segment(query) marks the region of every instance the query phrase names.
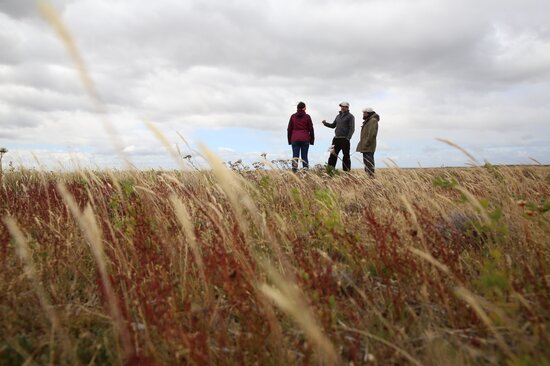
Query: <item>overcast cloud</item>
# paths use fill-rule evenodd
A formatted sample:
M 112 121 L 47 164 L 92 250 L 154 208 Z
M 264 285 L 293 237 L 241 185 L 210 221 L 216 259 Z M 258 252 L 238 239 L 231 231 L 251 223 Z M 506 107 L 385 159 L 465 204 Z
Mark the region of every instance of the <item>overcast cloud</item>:
M 481 162 L 516 164 L 550 161 L 550 2 L 538 0 L 477 1 L 423 0 L 410 1 L 324 0 L 158 0 L 51 0 L 75 40 L 85 64 L 126 153 L 134 164 L 143 168 L 176 166 L 143 122 L 152 121 L 185 153 L 189 152 L 179 133 L 194 147 L 201 140 L 225 160 L 257 161 L 261 153 L 268 153 L 268 159 L 287 158 L 292 154 L 286 140 L 286 125 L 298 101 L 305 101 L 315 126 L 317 139 L 309 154 L 312 164 L 325 163 L 333 131 L 320 125 L 322 119 L 333 121 L 340 101 L 349 101 L 358 127 L 351 146 L 358 144 L 362 108 L 371 106 L 381 115 L 377 166 L 391 159 L 401 166 L 462 166 L 469 160 L 458 151 L 435 139 L 448 138 L 471 152 Z M 42 17 L 33 1 L 0 0 L 0 146 L 10 149 L 4 159 L 33 165 L 32 152 L 46 165 L 54 167 L 79 160 L 93 166 L 116 167 L 122 164 L 91 100 L 87 97 L 65 47 Z M 355 154 L 352 166 L 361 166 Z

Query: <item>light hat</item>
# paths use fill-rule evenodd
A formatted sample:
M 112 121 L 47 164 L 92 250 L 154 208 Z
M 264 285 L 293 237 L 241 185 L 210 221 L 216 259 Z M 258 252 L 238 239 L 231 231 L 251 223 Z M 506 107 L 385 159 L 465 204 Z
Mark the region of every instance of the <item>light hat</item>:
M 365 108 L 364 107 L 363 112 L 371 113 L 374 112 L 373 108 L 369 107 Z
M 349 103 L 344 101 L 345 102 L 342 102 L 338 105 L 341 107 L 348 107 L 349 109 Z

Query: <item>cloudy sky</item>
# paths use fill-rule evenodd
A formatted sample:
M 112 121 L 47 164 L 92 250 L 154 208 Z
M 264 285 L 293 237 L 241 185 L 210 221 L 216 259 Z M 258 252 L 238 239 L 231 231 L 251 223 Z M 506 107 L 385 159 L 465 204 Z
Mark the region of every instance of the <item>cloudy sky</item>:
M 270 159 L 290 158 L 291 150 L 286 141 L 286 127 L 298 101 L 304 101 L 313 120 L 317 139 L 310 151 L 310 163 L 324 163 L 334 130 L 323 127 L 321 120 L 333 121 L 340 101 L 349 101 L 359 131 L 363 107 L 373 107 L 381 116 L 376 162 L 380 168 L 393 161 L 401 167 L 466 165 L 468 158 L 461 152 L 435 139 L 444 137 L 463 147 L 479 160 L 499 164 L 550 163 L 550 1 L 538 0 L 333 0 L 51 0 L 74 39 L 107 115 L 101 115 L 85 91 L 65 46 L 31 0 L 0 0 L 0 147 L 9 148 L 4 163 L 33 165 L 35 157 L 46 167 L 70 167 L 76 163 L 100 167 L 121 167 L 121 159 L 103 121 L 112 126 L 126 156 L 139 168 L 174 168 L 174 162 L 143 121 L 152 121 L 183 154 L 192 153 L 201 141 L 226 160 L 257 161 L 263 152 Z M 358 152 L 352 156 L 353 167 L 360 167 Z M 357 131 L 352 140 L 353 151 L 360 135 Z

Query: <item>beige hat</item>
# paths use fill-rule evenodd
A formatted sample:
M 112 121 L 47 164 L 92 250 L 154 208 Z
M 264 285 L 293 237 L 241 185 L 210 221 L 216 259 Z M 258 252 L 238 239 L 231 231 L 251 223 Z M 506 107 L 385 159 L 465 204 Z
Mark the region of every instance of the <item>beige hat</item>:
M 344 101 L 345 102 L 342 102 L 338 105 L 341 107 L 348 107 L 349 109 L 349 103 Z
M 366 108 L 365 109 L 364 107 L 363 112 L 365 112 L 369 113 L 374 112 L 373 108 L 369 107 Z

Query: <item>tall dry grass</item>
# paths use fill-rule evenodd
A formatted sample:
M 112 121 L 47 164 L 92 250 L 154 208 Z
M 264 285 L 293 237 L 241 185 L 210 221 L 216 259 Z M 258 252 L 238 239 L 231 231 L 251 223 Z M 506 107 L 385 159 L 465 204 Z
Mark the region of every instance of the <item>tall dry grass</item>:
M 531 365 L 548 363 L 549 279 L 549 225 L 550 169 L 546 167 L 498 167 L 489 165 L 458 169 L 387 169 L 378 171 L 376 179 L 370 179 L 361 172 L 331 176 L 316 170 L 298 176 L 278 170 L 230 171 L 204 150 L 213 171 L 80 171 L 69 173 L 22 170 L 7 172 L 0 187 L 0 260 L 0 365 L 25 364 L 121 364 L 132 365 L 215 364 L 298 364 Z
M 39 2 L 42 13 L 66 46 L 84 86 L 128 171 L 100 171 L 82 170 L 71 173 L 21 170 L 5 174 L 0 184 L 0 315 L 0 365 L 26 364 L 139 365 L 208 364 L 293 364 L 536 365 L 549 363 L 548 324 L 550 303 L 548 225 L 550 170 L 546 167 L 496 167 L 489 165 L 464 169 L 380 170 L 375 180 L 358 173 L 330 176 L 318 170 L 299 176 L 280 170 L 231 172 L 204 148 L 202 152 L 213 168 L 210 172 L 134 171 L 129 163 L 72 37 L 53 8 L 44 0 Z M 179 163 L 184 163 L 152 124 L 148 125 Z

